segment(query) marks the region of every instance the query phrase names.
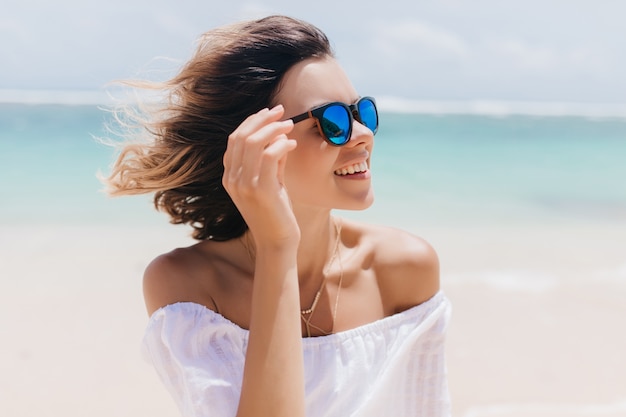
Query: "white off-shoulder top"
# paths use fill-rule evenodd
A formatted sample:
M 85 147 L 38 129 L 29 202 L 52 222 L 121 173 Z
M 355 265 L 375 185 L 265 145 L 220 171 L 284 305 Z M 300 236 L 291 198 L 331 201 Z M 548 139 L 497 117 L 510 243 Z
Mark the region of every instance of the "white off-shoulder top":
M 451 415 L 444 356 L 444 337 L 450 313 L 450 304 L 441 291 L 427 301 L 405 311 L 353 329 L 329 335 L 303 339 L 306 399 L 306 412 L 308 417 L 437 417 Z M 249 333 L 219 314 L 201 305 L 189 302 L 182 302 L 166 306 L 154 312 L 149 321 L 142 345 L 144 356 L 153 364 L 166 387 L 175 400 L 184 417 L 232 417 L 236 415 L 241 389 L 245 357 Z

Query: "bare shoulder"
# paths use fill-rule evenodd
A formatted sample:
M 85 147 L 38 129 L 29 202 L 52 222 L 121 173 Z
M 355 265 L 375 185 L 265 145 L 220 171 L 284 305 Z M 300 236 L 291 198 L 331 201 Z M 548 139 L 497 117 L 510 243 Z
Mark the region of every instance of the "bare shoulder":
M 146 307 L 149 315 L 161 307 L 178 302 L 187 301 L 200 302 L 207 305 L 206 299 L 211 300 L 206 294 L 206 289 L 197 278 L 197 271 L 203 261 L 195 246 L 185 248 L 179 248 L 156 257 L 146 268 L 143 278 L 143 290 Z
M 381 226 L 358 224 L 357 226 L 362 232 L 362 242 L 369 252 L 371 250 L 371 266 L 375 273 L 381 293 L 384 304 L 391 307 L 396 312 L 402 311 L 428 300 L 438 292 L 440 287 L 439 266 L 439 260 L 436 251 L 426 240 L 409 232 L 394 228 Z

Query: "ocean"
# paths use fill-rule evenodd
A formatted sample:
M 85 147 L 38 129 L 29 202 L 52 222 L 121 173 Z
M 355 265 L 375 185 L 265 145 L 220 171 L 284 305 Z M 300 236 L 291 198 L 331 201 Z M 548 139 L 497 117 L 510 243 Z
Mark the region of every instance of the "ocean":
M 412 228 L 543 224 L 589 224 L 617 222 L 623 224 L 626 218 L 626 118 L 612 117 L 598 118 L 567 116 L 428 114 L 405 114 L 381 111 L 381 127 L 375 139 L 372 169 L 376 203 L 364 213 L 348 214 L 398 226 L 410 224 Z M 103 126 L 110 121 L 109 113 L 94 105 L 14 104 L 2 103 L 0 107 L 0 175 L 3 190 L 0 206 L 0 224 L 134 224 L 147 225 L 167 222 L 166 215 L 155 213 L 149 196 L 110 198 L 104 194 L 96 173 L 107 173 L 113 158 L 113 149 L 95 139 L 110 136 Z

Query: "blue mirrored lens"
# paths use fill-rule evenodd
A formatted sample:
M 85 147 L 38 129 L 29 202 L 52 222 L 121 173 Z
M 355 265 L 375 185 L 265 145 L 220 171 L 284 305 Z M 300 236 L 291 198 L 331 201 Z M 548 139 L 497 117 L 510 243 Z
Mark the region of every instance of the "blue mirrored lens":
M 349 139 L 350 121 L 350 117 L 347 109 L 339 105 L 332 105 L 325 109 L 324 113 L 319 121 L 323 132 L 331 143 L 338 145 L 346 143 Z
M 368 99 L 363 99 L 358 104 L 358 109 L 359 115 L 363 124 L 375 133 L 376 133 L 378 126 L 378 117 L 376 107 L 372 101 Z

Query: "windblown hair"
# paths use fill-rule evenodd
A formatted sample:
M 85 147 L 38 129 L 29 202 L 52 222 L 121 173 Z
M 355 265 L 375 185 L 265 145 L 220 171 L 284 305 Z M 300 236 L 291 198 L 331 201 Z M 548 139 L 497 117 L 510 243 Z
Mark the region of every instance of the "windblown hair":
M 229 134 L 250 115 L 262 109 L 273 105 L 284 75 L 292 66 L 305 59 L 333 55 L 328 39 L 318 28 L 305 22 L 284 16 L 271 16 L 259 20 L 239 23 L 210 31 L 201 36 L 196 52 L 175 77 L 163 83 L 128 82 L 133 87 L 161 92 L 166 98 L 162 107 L 147 114 L 130 114 L 126 116 L 146 135 L 149 141 L 125 144 L 113 166 L 110 176 L 105 180 L 111 195 L 128 195 L 154 192 L 154 204 L 157 209 L 168 213 L 173 224 L 190 224 L 194 229 L 192 236 L 196 239 L 228 240 L 242 235 L 247 227 L 241 215 L 222 185 L 223 159 Z

